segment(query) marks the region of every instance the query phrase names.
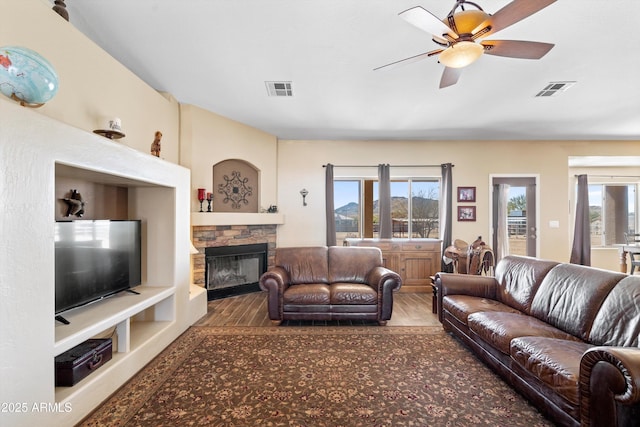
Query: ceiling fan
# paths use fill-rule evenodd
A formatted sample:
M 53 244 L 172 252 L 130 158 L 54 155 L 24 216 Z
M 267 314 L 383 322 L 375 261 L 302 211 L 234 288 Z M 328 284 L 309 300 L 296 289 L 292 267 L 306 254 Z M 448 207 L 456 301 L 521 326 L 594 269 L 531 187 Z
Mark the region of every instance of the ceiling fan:
M 456 84 L 463 68 L 477 60 L 483 53 L 499 56 L 526 59 L 540 59 L 553 48 L 554 44 L 530 41 L 508 40 L 477 40 L 482 39 L 524 19 L 555 2 L 557 0 L 514 0 L 492 15 L 488 14 L 477 4 L 466 0 L 457 0 L 445 19 L 441 20 L 424 8 L 417 6 L 400 13 L 399 16 L 418 28 L 433 35 L 432 39 L 440 48 L 401 60 L 377 68 L 373 70 L 387 69 L 438 55 L 439 62 L 445 65 L 439 87 L 443 88 Z M 464 6 L 470 6 L 476 9 L 466 10 Z

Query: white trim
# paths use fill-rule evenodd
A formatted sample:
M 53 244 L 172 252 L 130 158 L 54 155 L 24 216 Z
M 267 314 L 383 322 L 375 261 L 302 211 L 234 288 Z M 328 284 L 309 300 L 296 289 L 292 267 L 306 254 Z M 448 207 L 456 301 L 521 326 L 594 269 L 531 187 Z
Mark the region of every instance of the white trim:
M 489 214 L 488 229 L 489 234 L 488 235 L 491 242 L 493 241 L 494 230 L 493 229 L 493 178 L 534 178 L 535 182 L 536 216 L 535 226 L 537 231 L 536 236 L 536 257 L 540 256 L 541 238 L 540 215 L 541 211 L 540 202 L 540 174 L 489 174 L 488 197 Z

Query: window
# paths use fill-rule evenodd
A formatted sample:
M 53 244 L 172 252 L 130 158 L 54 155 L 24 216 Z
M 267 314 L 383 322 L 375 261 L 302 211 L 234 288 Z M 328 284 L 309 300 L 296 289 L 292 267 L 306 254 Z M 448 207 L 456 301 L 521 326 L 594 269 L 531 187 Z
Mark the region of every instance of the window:
M 393 237 L 434 238 L 439 237 L 439 213 L 440 181 L 435 178 L 419 178 L 421 179 L 391 180 L 391 209 Z M 334 201 L 337 245 L 342 245 L 345 238 L 372 238 L 379 237 L 379 221 L 378 184 L 377 180 L 362 179 L 358 180 L 334 180 Z
M 637 208 L 637 184 L 589 184 L 589 210 L 592 246 L 597 247 L 609 246 L 625 242 L 624 233 L 636 233 L 637 227 L 637 220 L 636 216 Z
M 354 237 L 360 237 L 361 211 L 360 212 L 361 188 L 361 181 L 344 181 L 336 180 L 334 183 L 334 202 L 337 245 L 342 245 L 345 238 Z

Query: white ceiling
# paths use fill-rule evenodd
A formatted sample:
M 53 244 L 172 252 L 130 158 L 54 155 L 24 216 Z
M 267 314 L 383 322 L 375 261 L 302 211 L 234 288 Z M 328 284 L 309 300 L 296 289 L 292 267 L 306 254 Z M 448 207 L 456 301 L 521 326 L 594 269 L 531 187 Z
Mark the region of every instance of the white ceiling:
M 560 0 L 528 18 L 488 38 L 526 40 L 555 43 L 555 47 L 541 60 L 514 59 L 485 55 L 464 70 L 457 85 L 438 90 L 442 67 L 435 57 L 387 71 L 372 71 L 376 67 L 437 48 L 429 35 L 399 18 L 398 13 L 418 5 L 443 18 L 454 4 L 453 0 L 67 0 L 70 22 L 156 90 L 169 92 L 181 103 L 192 104 L 265 131 L 283 139 L 557 140 L 640 140 L 640 33 L 637 22 L 640 11 L 639 0 Z M 293 98 L 268 97 L 264 81 L 293 81 Z M 555 97 L 538 98 L 534 95 L 552 81 L 578 81 L 571 89 Z M 510 0 L 476 0 L 486 13 L 495 13 Z

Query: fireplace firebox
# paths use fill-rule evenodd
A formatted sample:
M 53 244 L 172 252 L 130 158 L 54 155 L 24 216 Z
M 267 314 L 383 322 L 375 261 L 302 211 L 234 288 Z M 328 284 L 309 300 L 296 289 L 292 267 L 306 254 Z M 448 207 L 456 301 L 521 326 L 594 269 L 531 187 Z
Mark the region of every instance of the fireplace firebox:
M 207 290 L 208 300 L 216 299 L 259 291 L 259 278 L 267 269 L 268 243 L 260 243 L 234 246 L 210 247 L 205 248 L 205 286 Z

